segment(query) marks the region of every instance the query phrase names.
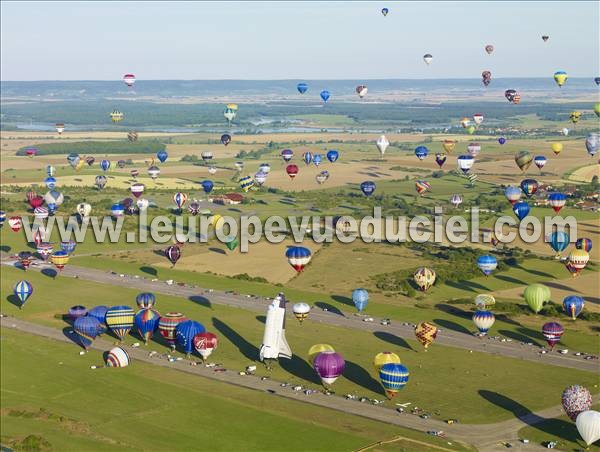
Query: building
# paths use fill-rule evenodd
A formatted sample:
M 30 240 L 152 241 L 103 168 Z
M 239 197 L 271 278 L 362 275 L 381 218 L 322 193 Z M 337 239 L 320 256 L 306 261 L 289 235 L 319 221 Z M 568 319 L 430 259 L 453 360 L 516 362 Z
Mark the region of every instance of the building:
M 245 200 L 244 196 L 238 193 L 228 193 L 223 195 L 217 195 L 208 198 L 208 201 L 216 204 L 229 205 L 236 205 L 240 204 Z

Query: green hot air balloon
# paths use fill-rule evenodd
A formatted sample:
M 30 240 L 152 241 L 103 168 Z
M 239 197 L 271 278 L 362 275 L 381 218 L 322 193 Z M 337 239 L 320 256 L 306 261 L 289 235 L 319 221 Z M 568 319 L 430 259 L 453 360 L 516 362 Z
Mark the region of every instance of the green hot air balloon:
M 239 243 L 237 238 L 235 237 L 233 237 L 233 238 L 225 242 L 226 245 L 229 250 L 232 251 L 237 247 Z
M 530 308 L 537 314 L 542 308 L 545 303 L 550 300 L 551 296 L 551 292 L 549 288 L 541 284 L 536 283 L 529 286 L 525 289 L 524 294 L 524 298 Z

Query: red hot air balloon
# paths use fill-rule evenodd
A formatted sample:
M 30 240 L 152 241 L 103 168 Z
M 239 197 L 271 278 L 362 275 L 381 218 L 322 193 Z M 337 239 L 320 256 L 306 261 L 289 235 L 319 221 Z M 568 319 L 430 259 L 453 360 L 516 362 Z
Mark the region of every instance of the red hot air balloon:
M 294 164 L 291 164 L 286 167 L 286 171 L 288 175 L 292 180 L 295 178 L 299 171 L 298 166 Z
M 13 216 L 8 219 L 8 223 L 11 228 L 13 232 L 18 232 L 21 230 L 22 226 L 22 222 L 21 217 L 17 216 Z
M 32 198 L 29 201 L 30 206 L 34 209 L 42 206 L 44 202 L 44 198 L 41 196 L 36 196 Z
M 564 328 L 559 323 L 555 322 L 548 322 L 543 325 L 542 329 L 542 333 L 548 344 L 550 345 L 551 349 L 559 342 L 564 332 Z
M 198 333 L 193 339 L 193 343 L 194 347 L 198 353 L 202 356 L 203 360 L 207 358 L 212 354 L 213 350 L 217 348 L 218 339 L 216 335 L 207 331 L 202 333 Z

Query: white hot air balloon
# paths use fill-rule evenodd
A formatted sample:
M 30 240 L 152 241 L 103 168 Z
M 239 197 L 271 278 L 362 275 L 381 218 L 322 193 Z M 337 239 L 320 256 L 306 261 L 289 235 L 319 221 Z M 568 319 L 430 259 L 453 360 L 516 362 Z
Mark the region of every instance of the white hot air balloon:
M 217 168 L 213 166 L 209 167 L 208 170 L 209 174 L 213 175 L 216 174 L 217 170 Z
M 76 208 L 77 212 L 80 216 L 82 218 L 88 217 L 91 212 L 92 208 L 92 206 L 88 203 L 79 203 Z
M 384 156 L 385 152 L 389 145 L 390 144 L 385 135 L 381 135 L 378 139 L 376 143 L 378 149 L 382 157 Z
M 580 413 L 577 417 L 576 422 L 576 426 L 581 437 L 588 446 L 600 439 L 600 412 L 593 410 L 588 410 Z
M 149 205 L 149 201 L 147 199 L 141 198 L 136 201 L 136 204 L 138 208 L 140 211 L 146 211 Z
M 434 57 L 430 54 L 428 53 L 423 56 L 423 58 L 424 62 L 428 65 L 430 64 L 433 58 Z
M 569 130 L 568 128 L 564 128 L 562 129 L 562 133 L 564 136 L 568 136 L 569 134 Z

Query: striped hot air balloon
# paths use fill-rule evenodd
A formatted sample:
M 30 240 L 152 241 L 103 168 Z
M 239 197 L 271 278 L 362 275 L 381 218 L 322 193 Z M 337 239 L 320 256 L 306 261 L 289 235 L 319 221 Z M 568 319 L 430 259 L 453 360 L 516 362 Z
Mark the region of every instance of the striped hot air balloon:
M 567 199 L 566 195 L 562 193 L 550 193 L 548 196 L 548 201 L 550 205 L 556 213 L 559 213 L 562 208 L 566 203 L 566 199 Z
M 436 274 L 434 270 L 426 267 L 419 267 L 415 272 L 413 276 L 414 281 L 418 286 L 420 290 L 424 292 L 428 290 L 435 282 L 436 278 Z
M 301 272 L 310 261 L 312 256 L 311 252 L 308 248 L 297 246 L 289 246 L 286 251 L 286 256 L 290 265 L 298 272 Z
M 313 365 L 316 372 L 321 379 L 323 385 L 331 385 L 336 381 L 338 377 L 342 375 L 345 368 L 345 361 L 341 355 L 332 351 L 323 351 L 314 358 Z
M 472 318 L 475 325 L 478 329 L 482 335 L 488 334 L 487 333 L 494 323 L 495 322 L 495 318 L 494 314 L 490 311 L 484 310 L 479 310 L 474 313 Z
M 25 304 L 33 293 L 33 286 L 29 282 L 25 280 L 20 280 L 14 287 L 13 292 L 15 296 L 20 302 L 19 309 L 22 309 Z
M 159 318 L 158 328 L 159 332 L 168 344 L 173 348 L 175 347 L 176 339 L 175 331 L 177 326 L 181 323 L 187 320 L 187 319 L 182 313 L 178 312 L 169 312 Z
M 134 310 L 128 306 L 113 306 L 108 310 L 105 317 L 107 326 L 117 337 L 121 342 L 130 331 L 133 326 L 134 320 Z
M 254 181 L 252 177 L 250 176 L 244 176 L 237 181 L 244 192 L 248 192 L 253 185 L 254 187 Z
M 387 394 L 388 398 L 393 398 L 399 390 L 403 389 L 409 379 L 409 371 L 404 365 L 397 363 L 387 363 L 382 366 L 379 372 L 379 376 L 381 383 Z
M 157 311 L 150 308 L 145 308 L 138 311 L 134 318 L 134 324 L 137 330 L 140 337 L 144 340 L 146 345 L 152 337 L 154 332 L 157 328 L 160 320 L 160 315 Z
M 552 349 L 560 340 L 564 332 L 564 328 L 559 323 L 555 322 L 546 322 L 542 327 L 542 333 L 547 342 Z
M 128 366 L 130 362 L 130 358 L 127 352 L 123 348 L 119 347 L 113 347 L 108 353 L 106 359 L 106 367 L 124 367 Z
M 68 262 L 70 258 L 68 254 L 64 251 L 60 250 L 56 251 L 51 255 L 50 260 L 53 265 L 60 271 L 65 267 Z
M 136 302 L 137 306 L 141 309 L 149 309 L 153 308 L 156 302 L 156 298 L 154 294 L 152 293 L 146 292 L 142 292 L 144 293 L 139 293 L 136 297 Z
M 310 306 L 306 303 L 295 303 L 293 306 L 293 311 L 294 315 L 299 322 L 301 323 L 307 318 L 310 311 Z
M 421 180 L 419 180 L 415 182 L 415 188 L 418 194 L 421 195 L 431 190 L 431 186 L 428 182 Z
M 495 257 L 491 255 L 484 255 L 479 257 L 477 261 L 477 265 L 482 272 L 485 276 L 489 276 L 497 267 L 498 263 Z

